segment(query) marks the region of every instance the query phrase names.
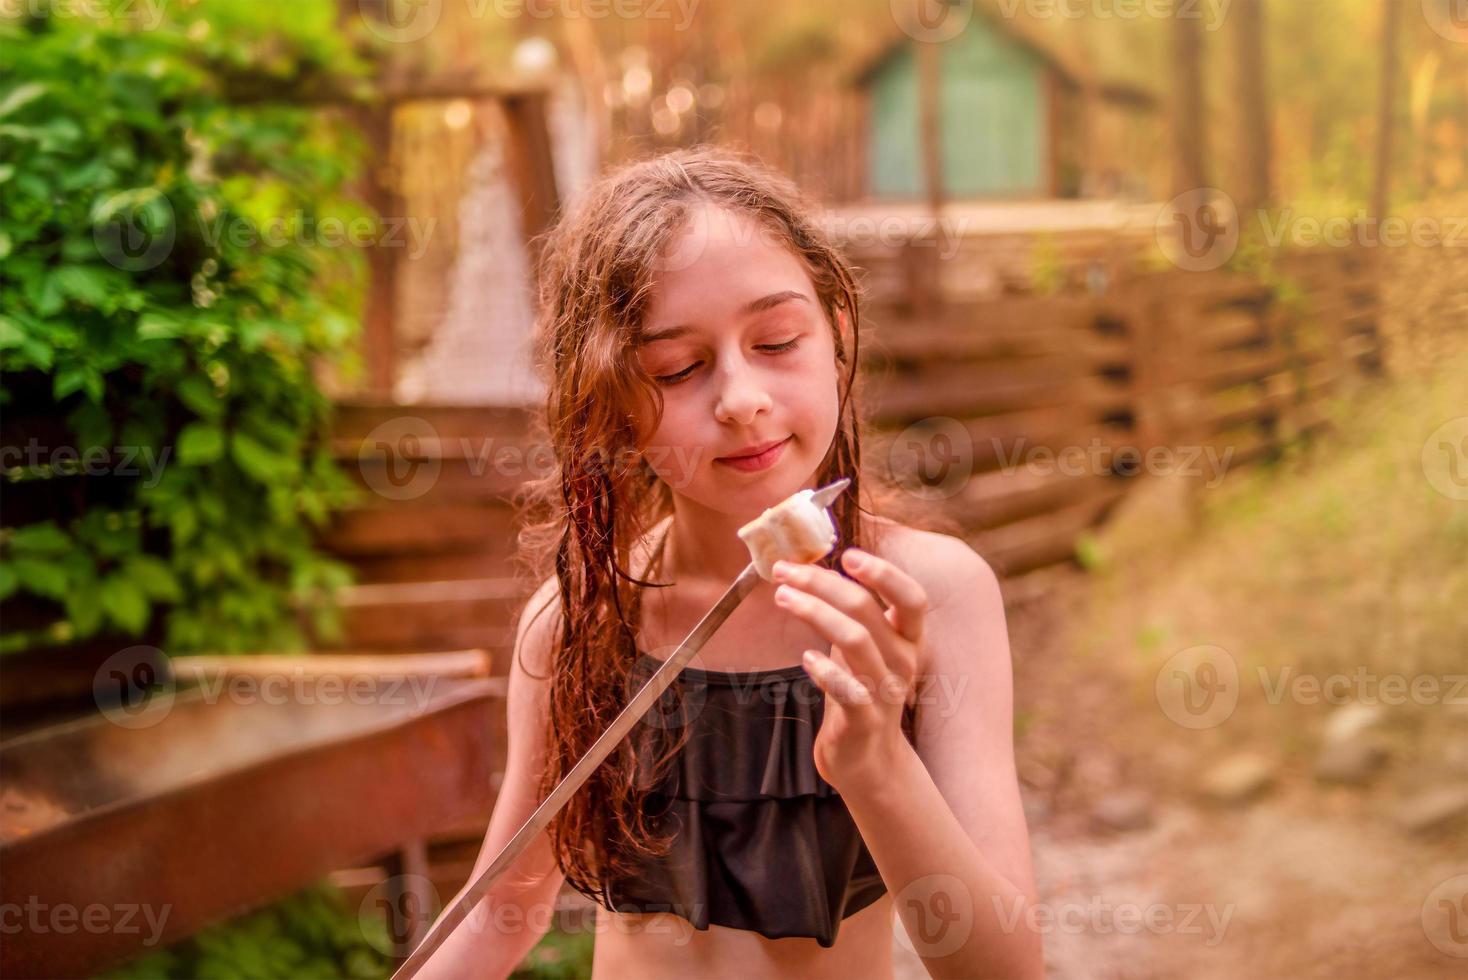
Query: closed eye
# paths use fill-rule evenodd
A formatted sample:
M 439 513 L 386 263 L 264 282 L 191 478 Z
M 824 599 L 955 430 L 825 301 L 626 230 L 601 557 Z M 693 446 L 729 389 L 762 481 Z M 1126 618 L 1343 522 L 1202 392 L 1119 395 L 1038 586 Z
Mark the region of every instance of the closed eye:
M 703 362 L 696 362 L 684 370 L 672 375 L 654 376 L 654 380 L 663 385 L 674 385 L 686 379 Z M 783 343 L 767 345 L 758 345 L 756 349 L 775 353 L 779 353 L 795 349 L 799 342 L 799 337 Z

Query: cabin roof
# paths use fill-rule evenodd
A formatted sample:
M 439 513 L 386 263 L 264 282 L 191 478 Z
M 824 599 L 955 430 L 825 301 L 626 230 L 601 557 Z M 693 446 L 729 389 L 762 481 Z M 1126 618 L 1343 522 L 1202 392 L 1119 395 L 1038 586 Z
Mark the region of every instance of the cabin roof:
M 1002 36 L 1031 51 L 1052 68 L 1066 81 L 1078 88 L 1095 90 L 1101 97 L 1110 101 L 1134 104 L 1144 108 L 1155 108 L 1159 102 L 1157 95 L 1145 86 L 1129 80 L 1102 76 L 1077 53 L 1057 44 L 1017 18 L 1003 17 L 986 4 L 974 0 L 973 9 L 976 16 L 983 17 Z M 895 29 L 856 60 L 847 72 L 850 83 L 858 87 L 865 87 L 887 62 L 907 45 L 917 42 L 899 28 Z

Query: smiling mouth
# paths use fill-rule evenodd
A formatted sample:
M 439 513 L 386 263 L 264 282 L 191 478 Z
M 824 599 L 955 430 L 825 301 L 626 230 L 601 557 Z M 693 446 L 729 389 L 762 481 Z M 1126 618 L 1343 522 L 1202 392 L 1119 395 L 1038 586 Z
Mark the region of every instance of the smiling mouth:
M 752 471 L 764 469 L 773 465 L 780 457 L 784 449 L 793 436 L 789 436 L 759 453 L 751 455 L 728 457 L 720 457 L 715 461 L 740 470 Z
M 730 456 L 718 457 L 719 460 L 727 461 L 734 460 L 751 460 L 763 455 L 773 449 L 787 441 L 790 437 L 788 436 L 783 439 L 771 442 L 759 451 Z

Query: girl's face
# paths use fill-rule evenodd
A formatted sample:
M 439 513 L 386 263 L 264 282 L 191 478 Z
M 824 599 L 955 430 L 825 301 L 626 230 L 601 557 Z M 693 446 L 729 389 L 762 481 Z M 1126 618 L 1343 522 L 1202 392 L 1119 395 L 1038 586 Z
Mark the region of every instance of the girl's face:
M 838 423 L 838 374 L 830 325 L 801 260 L 763 227 L 745 216 L 707 205 L 699 207 L 669 247 L 650 299 L 637 356 L 664 396 L 664 417 L 644 448 L 649 465 L 675 492 L 711 510 L 738 515 L 754 513 L 810 485 L 832 442 Z M 779 447 L 755 460 L 733 461 L 728 458 L 783 440 Z

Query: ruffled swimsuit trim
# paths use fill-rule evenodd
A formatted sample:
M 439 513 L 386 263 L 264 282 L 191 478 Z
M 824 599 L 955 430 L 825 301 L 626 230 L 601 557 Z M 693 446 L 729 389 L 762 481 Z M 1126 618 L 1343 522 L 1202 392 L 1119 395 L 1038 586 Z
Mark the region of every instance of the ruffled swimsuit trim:
M 813 744 L 823 716 L 824 695 L 800 665 L 768 670 L 727 672 L 685 668 L 633 734 L 647 738 L 657 726 L 691 728 L 686 742 L 654 786 L 648 751 L 639 753 L 640 776 L 648 778 L 647 813 L 656 833 L 674 835 L 668 854 L 639 860 L 637 872 L 607 894 L 588 896 L 615 912 L 671 912 L 703 931 L 713 924 L 757 932 L 768 938 L 807 937 L 827 948 L 834 944 L 841 920 L 878 900 L 887 889 L 839 793 L 821 777 L 814 764 Z M 635 670 L 648 677 L 663 661 L 641 652 Z

